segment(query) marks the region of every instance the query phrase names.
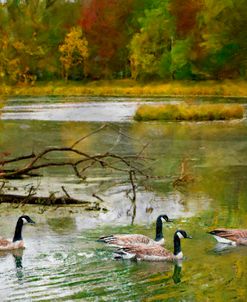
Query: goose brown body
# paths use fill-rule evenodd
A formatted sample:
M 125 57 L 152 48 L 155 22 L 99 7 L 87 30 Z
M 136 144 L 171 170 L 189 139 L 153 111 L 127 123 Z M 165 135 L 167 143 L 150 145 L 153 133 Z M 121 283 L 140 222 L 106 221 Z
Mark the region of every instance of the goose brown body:
M 122 246 L 134 244 L 143 244 L 147 245 L 160 244 L 160 242 L 157 242 L 147 236 L 140 234 L 114 234 L 116 235 L 104 236 L 106 237 L 101 237 L 100 240 L 112 245 Z M 164 242 L 163 240 L 163 242 L 161 241 L 163 244 Z
M 210 234 L 214 236 L 216 240 L 222 243 L 225 243 L 235 245 L 246 245 L 247 247 L 247 229 L 233 229 L 219 228 L 209 232 Z
M 181 250 L 181 245 L 180 240 L 183 238 L 191 238 L 185 231 L 181 230 L 177 230 L 174 235 L 174 253 L 157 244 L 153 245 L 139 244 L 126 245 L 116 250 L 114 254 L 114 258 L 117 259 L 143 260 L 148 261 L 172 261 L 176 260 L 183 259 L 183 254 Z
M 99 240 L 104 242 L 110 245 L 118 246 L 122 246 L 136 244 L 157 245 L 163 245 L 165 242 L 162 230 L 162 219 L 166 221 L 166 222 L 170 222 L 173 221 L 169 219 L 167 215 L 160 215 L 157 217 L 156 224 L 156 236 L 154 240 L 152 239 L 147 236 L 140 234 L 117 234 L 105 236 L 100 237 Z
M 118 251 L 116 252 L 115 257 L 116 259 L 119 258 L 133 259 L 137 260 L 156 261 L 173 261 L 177 258 L 176 257 L 173 253 L 163 247 L 159 245 L 154 245 L 137 244 L 133 245 L 127 245 L 122 248 Z M 121 257 L 121 253 L 127 255 L 129 255 L 126 257 Z
M 21 240 L 14 242 L 10 240 L 6 239 L 0 239 L 0 250 L 2 251 L 6 251 L 16 249 L 24 248 L 24 242 L 25 241 Z

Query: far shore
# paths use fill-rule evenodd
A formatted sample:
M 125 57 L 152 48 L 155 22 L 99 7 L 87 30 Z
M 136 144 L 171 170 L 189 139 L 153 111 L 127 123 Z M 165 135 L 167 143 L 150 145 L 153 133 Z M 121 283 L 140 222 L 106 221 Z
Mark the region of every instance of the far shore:
M 87 82 L 71 81 L 66 82 L 62 81 L 46 82 L 37 82 L 33 85 L 29 84 L 22 84 L 14 85 L 0 84 L 0 96 L 4 97 L 25 96 L 119 96 L 142 97 L 192 97 L 207 97 L 238 98 L 247 98 L 247 81 L 241 80 L 209 81 L 183 81 L 161 82 L 140 82 L 128 79 L 124 80 L 103 80 Z

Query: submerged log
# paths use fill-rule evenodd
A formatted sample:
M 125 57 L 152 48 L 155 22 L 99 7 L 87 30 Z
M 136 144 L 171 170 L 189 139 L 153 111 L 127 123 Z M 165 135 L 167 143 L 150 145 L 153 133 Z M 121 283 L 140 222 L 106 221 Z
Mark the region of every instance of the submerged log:
M 8 203 L 22 205 L 28 204 L 35 205 L 45 205 L 54 206 L 75 205 L 79 205 L 83 207 L 84 209 L 89 211 L 93 210 L 101 211 L 99 210 L 106 211 L 107 211 L 107 209 L 103 207 L 100 206 L 99 202 L 93 202 L 80 200 L 65 196 L 60 197 L 50 196 L 46 197 L 36 196 L 27 196 L 11 194 L 0 194 L 0 203 Z

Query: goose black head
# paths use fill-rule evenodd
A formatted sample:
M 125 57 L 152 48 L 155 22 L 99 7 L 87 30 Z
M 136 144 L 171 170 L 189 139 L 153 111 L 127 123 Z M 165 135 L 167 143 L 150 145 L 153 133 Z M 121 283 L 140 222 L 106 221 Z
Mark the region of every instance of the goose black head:
M 191 239 L 193 238 L 189 235 L 188 235 L 186 231 L 182 230 L 177 230 L 175 234 L 175 235 L 179 237 L 179 239 L 188 238 L 186 239 Z
M 16 224 L 15 232 L 14 235 L 13 242 L 17 241 L 22 240 L 22 231 L 23 225 L 28 224 L 35 224 L 35 222 L 27 215 L 24 215 L 20 216 Z
M 156 234 L 155 241 L 159 241 L 163 239 L 164 241 L 163 237 L 164 238 L 162 230 L 162 222 L 164 221 L 168 222 L 172 222 L 172 220 L 168 218 L 168 216 L 164 214 L 163 215 L 159 215 L 157 218 L 156 223 Z
M 22 220 L 23 224 L 35 224 L 35 222 L 27 215 L 24 215 L 20 216 L 18 220 Z
M 173 222 L 173 220 L 172 220 L 165 214 L 158 216 L 165 221 L 168 222 Z

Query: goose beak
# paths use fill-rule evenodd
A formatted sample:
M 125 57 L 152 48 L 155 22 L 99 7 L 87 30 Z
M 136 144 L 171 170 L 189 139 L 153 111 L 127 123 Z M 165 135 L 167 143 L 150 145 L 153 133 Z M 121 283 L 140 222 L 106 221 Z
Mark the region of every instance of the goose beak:
M 168 218 L 167 222 L 173 222 L 175 220 L 171 219 Z
M 36 224 L 35 221 L 34 222 L 31 218 L 30 221 L 27 223 L 32 224 Z
M 188 239 L 192 239 L 193 237 L 188 235 L 186 238 Z

